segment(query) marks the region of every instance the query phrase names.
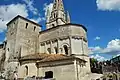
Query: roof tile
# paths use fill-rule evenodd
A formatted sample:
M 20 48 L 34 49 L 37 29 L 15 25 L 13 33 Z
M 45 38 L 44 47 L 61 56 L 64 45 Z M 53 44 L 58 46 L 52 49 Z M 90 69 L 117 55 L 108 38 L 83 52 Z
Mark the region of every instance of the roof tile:
M 35 61 L 40 60 L 38 62 L 42 63 L 43 62 L 56 61 L 61 60 L 72 59 L 77 58 L 73 56 L 69 56 L 62 54 L 50 54 L 40 53 L 36 53 L 38 54 L 33 54 L 21 57 L 20 60 L 20 61 L 33 60 L 37 60 Z M 85 60 L 79 59 L 83 61 Z

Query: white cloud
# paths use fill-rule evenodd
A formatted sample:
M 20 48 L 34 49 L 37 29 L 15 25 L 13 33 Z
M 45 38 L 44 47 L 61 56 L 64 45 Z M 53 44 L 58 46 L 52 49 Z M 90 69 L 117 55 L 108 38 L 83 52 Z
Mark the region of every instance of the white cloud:
M 39 11 L 35 6 L 34 8 L 34 0 L 23 0 L 23 3 L 24 1 L 26 5 L 28 10 L 33 13 L 33 15 L 37 16 L 37 19 L 33 17 L 34 18 L 29 20 L 31 20 L 38 23 L 46 19 L 43 17 L 41 17 L 41 15 Z
M 51 12 L 53 7 L 53 3 L 47 4 L 46 2 L 44 5 L 45 17 L 47 14 L 47 12 L 48 8 L 51 14 Z
M 34 15 L 40 15 L 38 11 L 39 10 L 32 5 L 34 5 L 33 0 L 23 0 L 25 3 L 28 9 L 32 12 L 33 12 Z
M 1 22 L 0 27 L 0 32 L 4 31 L 6 28 L 6 23 L 7 23 L 13 18 L 18 15 L 20 15 L 24 17 L 27 17 L 28 15 L 28 10 L 27 10 L 25 5 L 23 4 L 11 4 L 9 5 L 1 5 L 0 8 L 0 24 Z
M 120 54 L 120 39 L 114 39 L 116 40 L 112 40 L 109 42 L 108 43 L 106 47 L 107 48 L 102 48 L 98 46 L 96 47 L 89 47 L 90 53 L 90 54 L 99 53 L 104 53 L 112 55 L 115 55 Z
M 40 17 L 36 19 L 29 19 L 32 21 L 37 23 L 42 21 L 46 19 L 44 17 L 40 18 Z
M 37 22 L 37 23 L 42 21 L 46 19 L 43 17 L 42 18 L 38 10 L 38 9 L 33 6 L 34 5 L 33 0 L 22 0 L 26 3 L 24 4 L 14 4 L 4 5 L 0 5 L 0 32 L 4 32 L 2 31 L 6 30 L 7 27 L 6 26 L 7 23 L 15 17 L 15 16 L 20 15 L 26 18 L 27 16 L 28 18 L 29 12 L 29 11 L 33 13 L 33 17 L 29 19 L 31 19 L 33 21 Z
M 93 54 L 96 53 L 101 52 L 102 49 L 98 46 L 94 47 L 89 47 L 89 54 Z
M 107 46 L 107 47 L 103 52 L 107 53 L 106 52 L 110 53 L 108 52 L 113 52 L 120 53 L 120 39 L 116 39 L 111 41 L 110 41 Z
M 102 56 L 101 56 L 97 54 L 95 55 L 93 55 L 89 57 L 94 58 L 98 60 L 99 61 L 103 61 L 108 60 Z
M 96 0 L 97 8 L 100 10 L 107 10 L 112 11 L 113 10 L 120 11 L 120 0 Z
M 94 38 L 94 40 L 98 40 L 102 39 L 98 36 Z
M 0 41 L 0 44 L 4 43 Z

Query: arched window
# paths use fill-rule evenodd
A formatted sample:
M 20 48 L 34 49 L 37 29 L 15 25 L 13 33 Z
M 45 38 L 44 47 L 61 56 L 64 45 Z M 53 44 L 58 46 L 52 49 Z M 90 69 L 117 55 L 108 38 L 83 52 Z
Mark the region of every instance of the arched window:
M 47 50 L 49 53 L 50 55 L 51 53 L 51 49 L 49 47 Z
M 9 52 L 9 47 L 8 50 Z
M 53 25 L 52 23 L 52 27 L 55 27 L 54 23 Z
M 60 47 L 60 52 L 63 53 L 63 49 L 61 48 Z
M 57 47 L 54 47 L 56 55 L 58 52 Z
M 63 47 L 64 47 L 65 54 L 68 55 L 68 48 L 65 44 Z
M 34 25 L 34 32 L 36 28 Z
M 25 66 L 25 76 L 29 75 L 28 74 L 28 66 Z
M 56 18 L 56 14 L 54 12 L 54 18 Z
M 25 26 L 26 30 L 28 26 L 28 23 L 26 23 L 26 28 Z

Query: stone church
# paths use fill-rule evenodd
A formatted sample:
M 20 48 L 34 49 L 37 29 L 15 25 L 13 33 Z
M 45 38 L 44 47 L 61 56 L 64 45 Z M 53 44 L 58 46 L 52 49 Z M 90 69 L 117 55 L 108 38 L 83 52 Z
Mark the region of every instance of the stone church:
M 54 78 L 56 80 L 89 80 L 93 79 L 89 76 L 91 75 L 90 64 L 88 53 L 87 29 L 82 25 L 80 24 L 74 24 L 70 22 L 70 17 L 69 13 L 64 10 L 63 0 L 54 0 L 53 4 L 54 3 L 52 11 L 47 10 L 46 21 L 46 30 L 41 30 L 42 26 L 19 15 L 17 16 L 13 19 L 7 24 L 7 31 L 6 36 L 7 40 L 2 44 L 0 46 L 0 56 L 2 56 L 0 60 L 2 61 L 1 64 L 1 71 L 3 70 L 4 73 L 6 78 L 9 79 L 13 80 L 14 76 L 14 73 L 18 74 L 18 78 L 22 79 L 26 77 L 30 77 L 35 76 L 43 77 L 46 79 L 50 78 Z

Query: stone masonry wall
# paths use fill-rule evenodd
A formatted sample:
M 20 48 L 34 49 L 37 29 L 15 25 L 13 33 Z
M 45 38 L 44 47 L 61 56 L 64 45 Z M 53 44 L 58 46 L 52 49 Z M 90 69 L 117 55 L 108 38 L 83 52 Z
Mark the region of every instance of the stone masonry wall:
M 73 64 L 69 65 L 62 65 L 64 66 L 60 65 L 62 66 L 50 67 L 40 68 L 39 71 L 39 75 L 43 76 L 44 77 L 45 76 L 45 72 L 49 71 L 53 71 L 53 75 L 56 80 L 76 80 L 75 77 L 75 68 Z
M 42 29 L 40 27 L 36 25 L 26 21 L 22 19 L 19 19 L 18 28 L 17 29 L 16 44 L 16 50 L 14 51 L 18 52 L 21 48 L 21 56 L 23 56 L 36 53 L 38 52 L 38 37 L 39 31 Z M 27 28 L 26 29 L 26 24 L 28 24 Z

